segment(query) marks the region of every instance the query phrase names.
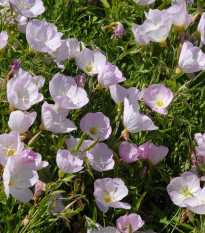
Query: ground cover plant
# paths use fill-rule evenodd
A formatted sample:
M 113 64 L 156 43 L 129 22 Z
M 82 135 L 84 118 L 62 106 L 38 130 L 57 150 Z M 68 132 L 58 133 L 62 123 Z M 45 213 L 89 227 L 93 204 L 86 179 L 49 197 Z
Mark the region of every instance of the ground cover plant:
M 205 26 L 205 1 L 162 0 L 102 0 L 98 1 L 88 0 L 2 0 L 0 4 L 0 115 L 0 168 L 1 172 L 0 189 L 0 232 L 89 232 L 109 233 L 156 232 L 205 232 L 205 190 L 204 186 L 205 176 Z

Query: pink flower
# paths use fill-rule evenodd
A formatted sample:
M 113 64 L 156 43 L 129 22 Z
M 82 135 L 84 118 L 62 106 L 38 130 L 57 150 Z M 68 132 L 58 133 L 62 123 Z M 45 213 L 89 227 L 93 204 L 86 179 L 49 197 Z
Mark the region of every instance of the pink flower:
M 195 147 L 196 152 L 197 156 L 201 156 L 205 158 L 205 132 L 204 134 L 198 133 L 197 132 L 194 136 L 194 138 L 198 145 L 199 146 Z
M 2 50 L 7 46 L 8 40 L 8 35 L 6 31 L 2 31 L 0 34 L 0 50 Z
M 201 17 L 200 21 L 197 28 L 197 31 L 200 37 L 202 43 L 205 44 L 205 13 L 204 11 Z
M 68 114 L 68 110 L 60 108 L 58 108 L 58 106 L 51 104 L 46 103 L 48 102 L 44 102 L 43 106 L 42 104 L 42 109 L 41 116 L 43 125 L 45 129 L 54 133 L 67 133 L 77 129 L 77 128 L 74 123 L 70 120 L 66 118 Z
M 75 61 L 76 61 L 76 65 L 87 74 L 91 76 L 95 75 L 99 73 L 103 64 L 105 63 L 106 59 L 106 58 L 100 51 L 96 50 L 91 51 L 90 49 L 86 48 L 85 47 L 82 51 L 77 54 Z
M 191 172 L 185 172 L 179 177 L 177 177 L 171 180 L 170 184 L 167 187 L 167 191 L 170 196 L 171 199 L 174 204 L 181 207 L 186 207 L 186 205 L 184 201 L 189 197 L 194 196 L 199 194 L 201 190 L 199 180 L 197 176 Z
M 164 115 L 166 115 L 168 112 L 166 108 L 171 102 L 173 98 L 173 96 L 172 91 L 168 88 L 167 88 L 162 84 L 154 84 L 149 87 L 150 88 L 145 89 L 143 97 L 145 104 L 149 106 L 152 110 Z
M 41 14 L 45 11 L 45 9 L 41 0 L 10 0 L 10 2 L 15 13 L 19 15 L 21 15 L 27 17 L 33 18 Z
M 122 73 L 118 68 L 118 67 L 113 65 L 109 62 L 106 61 L 102 66 L 98 75 L 98 86 L 101 88 L 106 88 L 112 85 L 114 85 L 118 83 L 122 82 L 126 80 L 122 75 Z
M 120 145 L 119 150 L 119 154 L 123 161 L 124 162 L 130 163 L 134 162 L 138 160 L 139 156 L 138 148 L 136 144 L 127 142 L 122 142 Z
M 140 146 L 139 146 L 138 150 L 139 156 L 141 159 L 149 159 L 150 163 L 151 161 L 152 165 L 155 165 L 159 163 L 159 162 L 163 160 L 168 153 L 169 149 L 167 147 L 163 146 L 157 146 L 154 144 L 148 141 L 147 142 Z
M 16 155 L 18 155 L 23 151 L 24 147 L 24 143 L 22 141 L 21 143 L 20 137 L 18 132 L 12 131 L 14 132 L 12 132 L 8 134 L 4 134 L 0 135 L 0 163 L 4 166 L 5 166 L 9 157 Z
M 186 41 L 185 43 L 184 41 L 182 48 L 179 59 L 178 66 L 182 72 L 189 73 L 197 72 L 201 70 L 205 69 L 205 55 L 200 48 L 199 48 L 195 46 L 190 42 Z
M 78 87 L 74 78 L 60 74 L 56 74 L 49 83 L 49 89 L 51 96 L 57 105 L 62 108 L 69 109 L 78 109 L 82 107 L 88 103 L 89 99 L 88 99 L 86 91 L 82 88 Z
M 131 207 L 128 203 L 120 202 L 121 199 L 128 195 L 128 190 L 124 183 L 121 179 L 117 178 L 111 179 L 113 178 L 102 178 L 104 179 L 99 179 L 95 180 L 94 185 L 94 195 L 96 199 L 96 203 L 98 207 L 103 213 L 107 212 L 109 207 L 117 208 L 130 209 Z
M 84 88 L 85 86 L 86 79 L 84 75 L 82 74 L 80 75 L 78 75 L 74 77 L 75 80 L 77 84 L 77 87 Z
M 129 226 L 130 224 L 132 228 L 132 232 L 134 232 L 140 228 L 144 225 L 144 221 L 142 220 L 140 216 L 134 213 L 131 214 L 122 216 L 117 219 L 116 223 L 117 229 L 121 232 L 125 233 L 129 233 Z
M 15 20 L 17 21 L 17 27 L 18 31 L 25 34 L 26 33 L 26 29 L 28 22 L 28 18 L 20 15 L 19 14 L 16 18 L 15 16 Z
M 107 139 L 110 135 L 112 131 L 112 129 L 110 125 L 110 121 L 108 117 L 106 117 L 103 113 L 99 112 L 95 113 L 88 113 L 82 118 L 80 122 L 80 126 L 81 130 L 87 134 L 92 138 L 96 140 L 99 138 L 99 141 L 102 141 Z
M 149 37 L 145 35 L 147 27 L 146 24 L 141 24 L 143 25 L 134 25 L 136 26 L 132 27 L 132 31 L 134 35 L 135 39 L 138 44 L 142 46 L 146 46 L 150 43 L 150 39 Z
M 89 161 L 91 167 L 96 171 L 103 172 L 103 171 L 107 171 L 113 169 L 114 165 L 113 154 L 106 144 L 102 143 L 97 143 L 95 146 L 88 151 L 85 154 Z
M 46 52 L 51 53 L 56 51 L 61 45 L 61 38 L 63 34 L 58 32 L 56 27 L 54 24 L 43 21 L 32 19 L 28 24 L 26 30 L 26 37 L 29 44 L 32 49 L 39 52 Z
M 112 39 L 118 36 L 120 37 L 122 34 L 125 34 L 125 31 L 122 23 L 120 22 L 114 22 L 116 23 L 112 23 L 111 26 L 114 26 L 114 31 L 111 37 L 111 39 Z
M 70 151 L 66 150 L 58 150 L 56 160 L 57 165 L 63 172 L 68 173 L 74 173 L 78 172 L 84 168 L 82 165 L 83 165 L 83 160 L 80 159 L 76 156 L 71 154 Z
M 8 123 L 9 126 L 12 131 L 16 131 L 20 133 L 18 134 L 22 134 L 26 132 L 33 123 L 35 120 L 37 116 L 37 113 L 35 112 L 30 113 L 28 112 L 23 112 L 19 110 L 11 112 Z

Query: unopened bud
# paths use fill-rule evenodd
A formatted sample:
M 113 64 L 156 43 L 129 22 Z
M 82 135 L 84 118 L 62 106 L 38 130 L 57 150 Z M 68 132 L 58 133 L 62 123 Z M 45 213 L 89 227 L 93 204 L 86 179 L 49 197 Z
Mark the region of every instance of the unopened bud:
M 127 129 L 124 129 L 121 133 L 122 136 L 127 142 L 130 136 L 129 133 Z

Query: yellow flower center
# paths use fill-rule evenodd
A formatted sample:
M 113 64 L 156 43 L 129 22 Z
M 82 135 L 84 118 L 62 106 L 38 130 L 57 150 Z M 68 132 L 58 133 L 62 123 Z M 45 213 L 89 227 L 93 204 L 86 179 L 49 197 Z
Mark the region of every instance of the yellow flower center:
M 6 156 L 9 157 L 15 154 L 16 150 L 16 149 L 14 146 L 12 149 L 13 144 L 8 147 L 4 147 L 3 150 L 5 153 L 6 151 Z
M 185 189 L 183 189 L 182 192 L 182 194 L 185 198 L 190 197 L 192 196 L 189 188 Z
M 157 100 L 155 103 L 157 107 L 163 107 L 164 105 L 164 101 L 162 100 Z
M 113 195 L 106 191 L 103 193 L 105 193 L 104 198 L 104 202 L 113 202 L 115 200 Z
M 93 66 L 91 64 L 90 66 L 86 66 L 86 71 L 88 72 L 92 72 L 93 70 Z
M 92 135 L 96 135 L 97 133 L 97 129 L 93 127 L 90 128 L 90 132 Z

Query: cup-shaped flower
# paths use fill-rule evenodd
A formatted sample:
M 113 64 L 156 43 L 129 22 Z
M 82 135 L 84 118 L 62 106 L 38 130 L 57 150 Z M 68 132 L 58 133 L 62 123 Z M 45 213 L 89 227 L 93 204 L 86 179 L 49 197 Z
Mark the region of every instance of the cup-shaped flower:
M 9 157 L 8 161 L 4 170 L 3 176 L 3 180 L 5 191 L 7 198 L 8 198 L 10 194 L 19 201 L 26 202 L 31 201 L 29 200 L 33 198 L 33 194 L 29 188 L 30 187 L 34 185 L 38 180 L 39 179 L 37 171 L 33 168 L 33 163 L 29 163 L 18 156 L 11 156 L 13 157 Z
M 86 91 L 82 88 L 78 87 L 74 78 L 60 74 L 56 74 L 49 83 L 49 89 L 51 96 L 57 105 L 62 108 L 69 109 L 78 109 L 82 107 L 88 103 L 89 99 L 88 99 Z
M 171 199 L 174 204 L 181 207 L 186 207 L 185 200 L 186 199 L 190 197 L 195 196 L 201 192 L 199 191 L 201 191 L 199 178 L 194 174 L 193 173 L 188 171 L 189 172 L 185 172 L 179 177 L 177 177 L 171 180 L 170 184 L 167 187 L 167 191 L 170 196 Z
M 7 84 L 7 97 L 9 104 L 17 109 L 23 110 L 27 110 L 28 109 L 33 105 L 43 100 L 43 95 L 38 92 L 39 88 L 38 87 L 34 82 L 33 78 L 28 75 L 22 75 L 24 76 L 15 77 L 9 80 Z
M 45 129 L 54 133 L 67 133 L 77 129 L 77 128 L 73 122 L 67 118 L 66 118 L 68 114 L 68 110 L 61 108 L 60 108 L 56 105 L 46 103 L 48 102 L 43 102 L 45 103 L 42 106 L 41 117 L 43 125 Z
M 205 188 L 204 188 L 194 197 L 189 197 L 184 200 L 185 205 L 193 212 L 199 214 L 205 214 Z
M 85 86 L 86 79 L 84 75 L 82 74 L 80 75 L 78 75 L 74 77 L 74 78 L 76 82 L 78 87 L 84 88 Z
M 88 113 L 81 119 L 80 123 L 80 127 L 83 132 L 87 134 L 92 138 L 96 140 L 99 138 L 99 141 L 101 141 L 105 140 L 110 136 L 112 129 L 110 125 L 110 121 L 108 117 L 106 116 L 101 112 L 96 112 L 98 113 Z
M 96 171 L 103 172 L 103 171 L 107 171 L 113 169 L 114 165 L 113 154 L 106 144 L 102 143 L 97 143 L 95 146 L 88 151 L 85 154 L 89 161 L 91 167 Z
M 32 49 L 39 52 L 46 52 L 51 53 L 56 51 L 61 44 L 61 41 L 62 33 L 58 32 L 57 28 L 54 24 L 43 21 L 32 19 L 28 24 L 26 30 L 26 37 L 29 44 Z
M 131 163 L 137 161 L 139 157 L 138 148 L 136 144 L 127 142 L 122 142 L 120 145 L 119 150 L 119 154 L 121 158 L 123 161 L 124 162 Z
M 193 46 L 194 45 L 190 42 L 186 41 L 185 43 L 184 41 L 182 48 L 179 59 L 178 66 L 184 73 L 192 73 L 200 71 L 205 69 L 205 55 L 199 47 Z
M 131 133 L 137 133 L 143 131 L 147 131 L 154 130 L 158 129 L 158 127 L 154 125 L 154 124 L 150 118 L 147 116 L 139 113 L 140 108 L 139 105 L 137 101 L 136 100 L 134 104 L 131 102 L 134 100 L 130 100 L 126 98 L 124 100 L 124 107 L 123 120 L 124 126 L 127 131 Z
M 136 26 L 132 27 L 132 31 L 134 35 L 136 41 L 139 45 L 143 46 L 147 46 L 150 42 L 150 38 L 145 35 L 146 33 L 146 29 L 147 29 L 149 28 L 145 25 L 147 24 L 143 24 L 141 25 L 134 25 Z
M 20 133 L 18 134 L 22 134 L 26 132 L 33 123 L 35 120 L 37 116 L 37 113 L 35 112 L 30 113 L 28 112 L 23 112 L 19 110 L 11 112 L 8 123 L 9 126 L 12 131 L 16 131 Z
M 128 195 L 128 190 L 123 181 L 119 178 L 113 178 L 115 179 L 109 178 L 102 178 L 104 179 L 99 179 L 95 180 L 94 185 L 94 195 L 96 199 L 96 203 L 98 207 L 103 213 L 107 212 L 109 207 L 117 208 L 130 209 L 131 207 L 128 203 L 120 202 L 121 199 Z
M 76 61 L 76 65 L 87 74 L 91 76 L 92 76 L 99 73 L 103 64 L 105 63 L 106 59 L 106 58 L 100 51 L 96 50 L 91 51 L 90 49 L 86 48 L 85 47 L 82 51 L 77 54 L 75 61 Z
M 150 88 L 145 89 L 143 97 L 145 104 L 149 106 L 152 110 L 164 115 L 166 115 L 168 112 L 166 108 L 171 102 L 173 98 L 173 94 L 171 90 L 168 88 L 167 88 L 162 84 L 154 84 L 149 87 Z
M 70 151 L 66 150 L 58 150 L 56 160 L 57 165 L 63 172 L 68 173 L 74 173 L 78 172 L 84 168 L 82 165 L 83 165 L 83 160 L 80 159 L 76 156 L 71 154 Z
M 120 22 L 115 22 L 113 23 L 109 26 L 114 26 L 114 30 L 112 35 L 111 38 L 112 39 L 118 36 L 120 37 L 122 34 L 125 34 L 125 31 L 122 23 Z
M 141 6 L 146 6 L 151 4 L 156 1 L 154 0 L 134 0 L 135 3 Z
M 8 35 L 6 31 L 2 31 L 0 34 L 0 51 L 4 49 L 6 46 L 8 42 Z
M 80 139 L 79 138 L 75 138 L 72 136 L 71 136 L 65 141 L 66 143 L 67 148 L 72 154 L 73 150 L 71 149 L 74 149 L 77 143 Z M 92 144 L 95 142 L 91 140 L 84 140 L 82 144 L 79 149 L 80 150 L 82 151 L 83 150 L 87 148 Z M 75 156 L 80 157 L 78 158 L 83 159 L 84 155 L 79 151 L 78 150 L 75 154 Z
M 118 83 L 122 82 L 126 80 L 122 75 L 122 72 L 119 70 L 117 66 L 111 64 L 110 62 L 106 61 L 102 66 L 98 75 L 98 87 L 101 88 L 106 88 L 112 85 L 114 85 Z
M 205 12 L 203 12 L 203 15 L 202 13 L 201 18 L 197 28 L 197 33 L 198 33 L 202 43 L 205 44 Z
M 168 153 L 169 149 L 167 147 L 163 146 L 157 146 L 154 144 L 148 141 L 147 142 L 140 146 L 139 146 L 138 150 L 139 156 L 141 159 L 149 159 L 152 165 L 155 165 L 162 161 L 165 158 Z
M 16 18 L 15 16 L 15 20 L 17 21 L 17 27 L 18 31 L 25 34 L 26 33 L 26 29 L 28 22 L 28 18 L 20 15 L 19 14 Z
M 166 14 L 172 16 L 172 24 L 176 26 L 178 30 L 186 29 L 189 25 L 190 24 L 193 17 L 193 15 L 189 14 L 188 13 L 186 7 L 186 2 L 184 2 L 180 4 L 175 4 L 170 7 L 166 10 Z
M 22 141 L 21 143 L 20 137 L 18 132 L 12 131 L 14 132 L 12 132 L 8 134 L 4 134 L 0 135 L 0 163 L 4 166 L 6 165 L 8 158 L 14 155 L 18 155 L 23 151 L 24 147 L 24 143 Z
M 21 15 L 27 17 L 33 18 L 41 14 L 45 11 L 45 9 L 41 0 L 10 0 L 10 2 L 15 13 L 19 15 Z
M 116 225 L 118 230 L 123 233 L 129 233 L 129 226 L 130 224 L 132 228 L 132 232 L 134 232 L 140 228 L 144 225 L 144 221 L 141 219 L 140 215 L 138 215 L 134 213 L 128 215 L 126 215 L 119 217 L 116 221 Z
M 199 146 L 195 147 L 196 152 L 197 156 L 200 156 L 205 157 L 205 132 L 204 134 L 198 133 L 197 132 L 194 136 L 194 138 L 198 145 Z

